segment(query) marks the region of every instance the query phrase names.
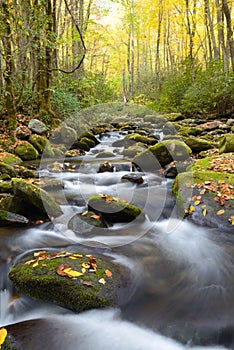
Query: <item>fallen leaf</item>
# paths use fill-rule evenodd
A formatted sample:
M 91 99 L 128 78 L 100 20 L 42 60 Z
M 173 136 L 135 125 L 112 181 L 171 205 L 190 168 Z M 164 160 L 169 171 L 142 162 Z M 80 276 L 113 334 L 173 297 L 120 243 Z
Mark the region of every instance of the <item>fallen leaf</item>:
M 23 264 L 25 265 L 29 265 L 37 261 L 37 259 L 34 259 L 32 260 L 27 261 Z
M 40 255 L 48 253 L 44 250 L 45 251 L 42 251 L 34 252 L 34 257 L 38 257 Z
M 207 209 L 204 209 L 203 212 L 203 216 L 206 216 L 207 214 Z
M 103 278 L 101 278 L 101 280 L 100 278 L 98 282 L 101 284 L 105 285 L 106 283 L 105 279 Z
M 195 211 L 195 207 L 191 205 L 189 208 L 189 212 L 191 213 Z
M 112 272 L 109 270 L 105 270 L 105 273 L 107 277 L 112 278 Z
M 84 216 L 88 214 L 88 210 L 85 211 L 80 215 Z
M 64 272 L 65 273 L 70 276 L 73 277 L 78 277 L 83 275 L 84 274 L 75 270 L 73 270 L 69 267 L 70 268 L 67 268 L 63 270 Z
M 32 266 L 34 267 L 38 266 L 38 259 Z
M 0 331 L 0 348 L 1 346 L 4 342 L 6 338 L 7 334 L 7 330 L 5 328 L 1 328 Z
M 81 279 L 80 278 L 80 282 L 84 285 L 93 287 L 91 286 L 93 286 L 91 282 L 89 281 L 85 281 Z
M 220 210 L 215 213 L 218 215 L 223 215 L 225 212 L 225 210 L 223 209 Z
M 82 267 L 86 269 L 89 269 L 90 268 L 90 264 L 88 263 L 82 263 Z
M 64 272 L 64 269 L 69 268 L 69 265 L 65 264 L 60 264 L 62 265 L 59 265 L 56 271 L 57 274 L 63 277 L 66 276 L 68 275 Z
M 94 214 L 90 216 L 92 218 L 96 220 L 99 220 L 101 216 L 99 215 Z
M 196 200 L 194 203 L 195 206 L 199 205 L 201 203 L 200 200 Z
M 84 275 L 86 272 L 86 268 L 82 268 L 81 270 Z

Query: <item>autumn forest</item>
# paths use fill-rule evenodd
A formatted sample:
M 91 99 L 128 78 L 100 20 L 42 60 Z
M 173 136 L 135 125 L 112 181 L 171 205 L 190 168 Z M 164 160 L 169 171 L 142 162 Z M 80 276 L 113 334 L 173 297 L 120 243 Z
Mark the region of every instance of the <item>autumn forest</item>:
M 0 0 L 0 107 L 2 119 L 7 118 L 10 130 L 14 130 L 16 126 L 17 113 L 25 113 L 31 115 L 39 115 L 44 122 L 51 124 L 56 116 L 61 119 L 85 107 L 110 101 L 120 101 L 140 103 L 161 111 L 181 111 L 189 114 L 210 113 L 224 114 L 232 111 L 234 99 L 234 50 L 232 10 L 234 0 L 181 0 L 177 2 L 169 0 L 121 0 L 117 1 L 83 0 Z

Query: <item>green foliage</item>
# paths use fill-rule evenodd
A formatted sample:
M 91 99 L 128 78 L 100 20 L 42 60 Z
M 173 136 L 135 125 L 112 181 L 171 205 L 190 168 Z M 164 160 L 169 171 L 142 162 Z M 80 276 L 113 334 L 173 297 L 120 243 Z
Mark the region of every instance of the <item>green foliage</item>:
M 234 101 L 234 74 L 230 72 L 224 72 L 222 63 L 211 62 L 206 70 L 200 71 L 196 78 L 196 82 L 189 87 L 185 93 L 182 102 L 182 111 L 189 113 L 210 113 L 214 112 L 216 113 L 223 114 L 233 107 Z

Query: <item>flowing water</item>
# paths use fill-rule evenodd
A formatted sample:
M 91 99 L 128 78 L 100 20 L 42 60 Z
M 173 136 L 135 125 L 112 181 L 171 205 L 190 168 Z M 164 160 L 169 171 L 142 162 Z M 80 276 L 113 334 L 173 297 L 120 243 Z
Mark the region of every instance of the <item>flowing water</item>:
M 132 163 L 121 156 L 121 148 L 113 147 L 112 142 L 124 136 L 118 133 L 107 133 L 101 137 L 101 143 L 85 156 L 66 160 L 63 165 L 67 170 L 53 173 L 51 164 L 41 163 L 40 176 L 44 178 L 58 179 L 64 183 L 64 189 L 53 194 L 60 202 L 64 214 L 52 222 L 29 228 L 0 229 L 1 276 L 0 285 L 0 326 L 8 325 L 12 334 L 16 336 L 23 350 L 51 349 L 62 350 L 99 350 L 103 349 L 124 350 L 160 350 L 199 349 L 234 348 L 234 261 L 233 256 L 234 240 L 231 235 L 211 229 L 196 226 L 175 216 L 175 205 L 171 192 L 171 180 L 167 180 L 159 173 L 143 173 L 144 184 L 140 185 L 121 181 L 122 176 L 132 171 Z M 24 296 L 16 296 L 7 275 L 11 264 L 28 251 L 39 248 L 70 248 L 80 244 L 98 248 L 105 255 L 111 255 L 117 263 L 127 265 L 130 270 L 133 287 L 124 304 L 117 309 L 94 310 L 77 314 L 52 304 L 41 303 Z M 85 228 L 86 232 L 75 233 L 67 228 L 69 218 L 85 209 L 85 203 L 90 195 L 95 193 L 107 193 L 130 201 L 144 209 L 146 220 L 140 223 L 136 221 L 129 224 L 117 224 L 107 229 L 95 229 Z M 115 152 L 116 156 L 109 160 L 115 165 L 115 173 L 97 173 L 98 167 L 105 159 L 96 159 L 96 154 L 104 150 Z

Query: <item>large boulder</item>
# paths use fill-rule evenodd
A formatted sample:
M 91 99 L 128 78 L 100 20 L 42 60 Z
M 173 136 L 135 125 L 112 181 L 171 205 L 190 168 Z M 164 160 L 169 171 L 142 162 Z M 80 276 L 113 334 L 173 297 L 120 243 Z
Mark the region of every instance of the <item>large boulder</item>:
M 143 144 L 149 145 L 153 145 L 157 143 L 158 142 L 157 138 L 154 137 L 154 135 L 148 136 L 141 135 L 137 133 L 132 133 L 134 134 L 127 135 L 124 139 L 124 146 L 127 147 L 139 142 Z
M 59 252 L 43 250 L 28 254 L 19 260 L 11 269 L 9 275 L 14 287 L 20 292 L 33 298 L 46 302 L 51 302 L 62 306 L 77 312 L 81 312 L 85 310 L 114 306 L 118 306 L 122 303 L 123 293 L 127 295 L 127 288 L 129 284 L 126 269 L 113 263 L 111 259 L 105 256 L 98 256 L 94 250 L 85 248 L 79 245 L 79 249 L 73 253 L 64 251 Z
M 125 201 L 115 197 L 109 195 L 103 194 L 96 195 L 92 195 L 88 200 L 88 209 L 94 212 L 99 215 L 106 221 L 111 224 L 121 222 L 130 222 L 138 218 L 141 219 L 144 217 L 142 209 L 134 205 L 132 205 Z
M 164 167 L 173 161 L 184 161 L 188 159 L 191 155 L 192 151 L 183 141 L 175 140 L 166 140 L 159 143 L 155 145 L 150 147 L 133 158 L 133 163 L 136 167 L 141 169 L 143 171 L 155 171 L 161 169 L 161 167 Z
M 50 138 L 51 141 L 55 143 L 61 143 L 65 145 L 71 146 L 77 139 L 77 133 L 74 129 L 70 127 L 65 125 L 62 125 L 60 126 L 54 130 Z
M 78 213 L 73 216 L 69 221 L 68 224 L 68 228 L 70 229 L 77 234 L 82 235 L 86 235 L 87 237 L 87 233 L 90 234 L 93 230 L 95 228 L 106 228 L 107 226 L 100 215 L 97 215 L 95 212 L 86 210 L 82 213 Z
M 39 217 L 42 218 L 54 217 L 61 216 L 62 212 L 58 204 L 54 200 L 52 196 L 42 189 L 37 186 L 30 184 L 23 180 L 18 178 L 13 178 L 12 181 L 14 196 L 13 202 L 17 202 L 21 204 L 20 206 L 20 212 L 17 211 L 17 213 L 24 215 L 30 218 L 32 217 L 35 218 Z
M 15 149 L 15 151 L 16 155 L 20 157 L 23 160 L 34 160 L 38 158 L 39 154 L 38 152 L 32 144 L 26 141 L 19 141 Z
M 176 197 L 179 211 L 195 224 L 217 228 L 221 229 L 228 232 L 233 232 L 234 218 L 234 170 L 233 166 L 234 162 L 234 156 L 230 154 L 231 155 L 220 156 L 220 155 L 202 159 L 197 161 L 190 169 L 190 171 L 178 174 L 173 184 L 173 192 Z
M 234 134 L 226 134 L 221 140 L 219 144 L 219 153 L 223 153 L 234 152 Z
M 40 135 L 45 134 L 47 132 L 47 128 L 45 124 L 41 121 L 37 119 L 31 119 L 28 125 L 28 128 L 33 132 Z
M 17 173 L 15 169 L 10 165 L 3 162 L 0 162 L 0 174 L 9 175 L 11 177 L 13 177 L 17 175 Z

